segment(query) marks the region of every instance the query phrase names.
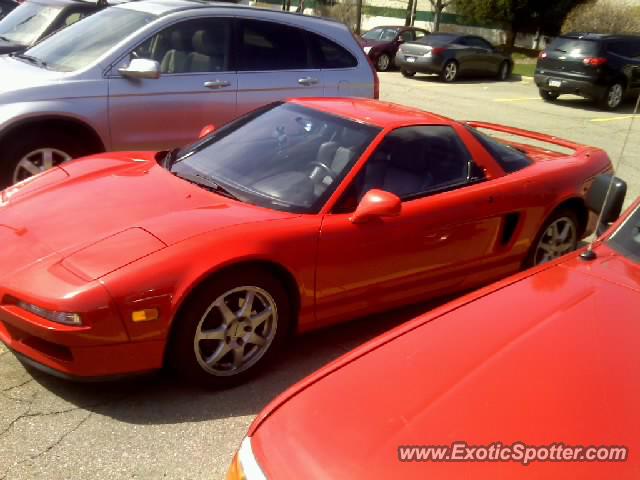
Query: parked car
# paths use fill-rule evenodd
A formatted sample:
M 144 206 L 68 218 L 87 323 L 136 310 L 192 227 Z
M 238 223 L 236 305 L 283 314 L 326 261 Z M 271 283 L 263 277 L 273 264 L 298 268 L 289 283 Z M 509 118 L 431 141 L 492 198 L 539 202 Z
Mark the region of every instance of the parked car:
M 7 15 L 11 11 L 18 6 L 17 2 L 13 0 L 0 0 L 0 19 Z
M 639 462 L 633 453 L 640 449 L 638 432 L 640 385 L 636 372 L 640 359 L 640 329 L 637 313 L 640 297 L 639 199 L 624 220 L 595 243 L 595 260 L 582 258 L 582 251 L 535 268 L 468 295 L 402 325 L 352 351 L 285 391 L 255 418 L 230 469 L 227 480 L 254 479 L 327 478 L 362 479 L 520 479 L 525 478 L 636 479 Z M 572 446 L 583 447 L 575 456 Z M 612 445 L 616 450 L 597 449 Z
M 547 101 L 554 101 L 562 94 L 573 94 L 591 99 L 604 109 L 611 110 L 617 109 L 627 95 L 640 93 L 640 36 L 585 33 L 572 33 L 555 38 L 547 48 L 539 54 L 535 74 L 535 81 L 542 98 Z
M 236 383 L 261 370 L 273 353 L 291 341 L 290 333 L 313 329 L 425 299 L 477 287 L 531 265 L 545 262 L 574 249 L 578 240 L 591 232 L 582 196 L 595 175 L 612 168 L 604 151 L 524 131 L 487 124 L 464 124 L 414 109 L 363 99 L 301 99 L 266 106 L 229 124 L 185 149 L 168 152 L 130 152 L 101 154 L 70 162 L 3 191 L 0 200 L 0 339 L 21 356 L 62 374 L 84 377 L 108 376 L 158 369 L 168 362 L 184 377 L 210 386 Z M 508 146 L 480 132 L 479 127 L 549 143 L 549 147 Z M 571 154 L 551 153 L 553 145 L 573 149 Z
M 81 0 L 26 0 L 0 21 L 0 54 L 5 54 L 24 51 L 42 39 L 63 28 L 70 25 L 87 16 L 100 10 L 106 6 L 106 2 L 97 2 Z
M 461 76 L 495 76 L 501 80 L 506 80 L 510 77 L 513 66 L 512 58 L 497 49 L 484 39 L 477 36 L 446 33 L 434 33 L 414 42 L 405 42 L 399 47 L 395 62 L 405 77 L 413 77 L 417 72 L 436 74 L 445 82 L 454 82 Z
M 428 30 L 412 27 L 384 26 L 374 28 L 363 34 L 360 41 L 366 54 L 367 54 L 378 71 L 387 71 L 392 65 L 400 44 L 418 40 L 429 34 Z
M 148 0 L 117 5 L 101 11 L 59 32 L 20 55 L 0 57 L 0 184 L 8 185 L 72 158 L 106 150 L 156 150 L 181 146 L 194 141 L 203 124 L 212 123 L 219 126 L 259 106 L 288 97 L 358 96 L 378 98 L 378 79 L 361 48 L 347 27 L 335 21 L 243 6 L 187 0 L 165 1 Z

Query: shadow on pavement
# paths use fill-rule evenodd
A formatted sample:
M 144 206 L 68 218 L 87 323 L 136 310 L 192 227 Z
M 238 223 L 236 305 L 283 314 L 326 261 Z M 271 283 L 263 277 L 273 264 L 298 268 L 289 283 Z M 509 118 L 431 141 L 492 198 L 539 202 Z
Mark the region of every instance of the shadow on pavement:
M 76 383 L 56 378 L 29 368 L 34 380 L 50 394 L 57 396 L 79 408 L 132 424 L 174 424 L 184 422 L 199 422 L 230 417 L 255 415 L 271 400 L 290 386 L 334 359 L 372 338 L 444 302 L 440 300 L 410 307 L 384 314 L 380 314 L 293 338 L 289 349 L 276 358 L 265 373 L 246 384 L 225 390 L 205 390 L 185 384 L 165 372 L 110 382 Z

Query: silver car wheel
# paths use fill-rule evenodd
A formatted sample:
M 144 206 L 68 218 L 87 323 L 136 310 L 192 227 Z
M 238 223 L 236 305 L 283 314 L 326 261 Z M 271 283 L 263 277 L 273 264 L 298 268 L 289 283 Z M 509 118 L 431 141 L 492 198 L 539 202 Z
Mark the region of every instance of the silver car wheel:
M 13 183 L 15 183 L 42 172 L 62 163 L 73 159 L 70 155 L 60 150 L 52 148 L 42 148 L 31 152 L 22 157 L 17 164 L 14 170 L 13 177 Z
M 197 326 L 193 345 L 197 361 L 206 372 L 216 376 L 233 376 L 248 369 L 257 363 L 269 349 L 276 335 L 278 318 L 275 300 L 267 291 L 255 286 L 242 286 L 225 292 L 214 301 L 205 312 Z
M 457 75 L 457 66 L 455 62 L 449 62 L 445 67 L 445 72 L 444 77 L 447 82 L 452 82 L 450 81 L 456 80 L 455 79 Z
M 381 54 L 377 61 L 377 66 L 378 70 L 382 71 L 386 71 L 389 67 L 390 63 L 390 59 L 388 55 L 384 54 Z
M 609 108 L 614 108 L 618 107 L 622 100 L 623 96 L 623 88 L 621 84 L 614 84 L 609 90 L 607 96 L 607 104 Z
M 508 63 L 504 62 L 501 67 L 500 72 L 500 79 L 504 81 L 505 79 L 506 81 L 509 76 L 509 70 L 510 68 Z
M 577 241 L 577 230 L 574 221 L 568 217 L 560 217 L 549 225 L 541 237 L 536 248 L 534 260 L 535 265 L 545 263 L 568 253 L 575 249 Z

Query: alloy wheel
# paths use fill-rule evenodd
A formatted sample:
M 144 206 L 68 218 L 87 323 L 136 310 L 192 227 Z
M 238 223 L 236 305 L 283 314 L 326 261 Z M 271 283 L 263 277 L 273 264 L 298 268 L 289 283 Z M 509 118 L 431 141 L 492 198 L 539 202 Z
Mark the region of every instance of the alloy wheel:
M 267 291 L 255 286 L 243 286 L 228 291 L 219 296 L 207 309 L 197 325 L 193 346 L 197 361 L 206 372 L 216 376 L 232 376 L 249 369 L 261 359 L 272 344 L 275 337 L 278 323 L 278 316 L 275 300 Z
M 505 80 L 508 78 L 509 74 L 509 65 L 505 62 L 504 62 L 501 67 L 500 72 L 500 78 L 501 80 Z
M 389 67 L 390 63 L 390 59 L 388 55 L 384 54 L 381 54 L 377 61 L 377 67 L 379 71 L 386 71 Z
M 444 77 L 445 81 L 450 82 L 454 81 L 457 75 L 457 66 L 455 62 L 450 62 L 445 66 L 444 73 Z
M 28 153 L 19 160 L 14 170 L 13 177 L 13 184 L 54 167 L 64 162 L 71 160 L 71 156 L 65 152 L 54 148 L 41 148 Z
M 615 84 L 611 86 L 607 94 L 607 106 L 612 109 L 617 108 L 621 102 L 623 97 L 623 88 L 621 84 Z
M 535 265 L 545 263 L 568 253 L 574 250 L 576 246 L 577 238 L 576 226 L 572 219 L 568 217 L 561 217 L 549 224 L 541 237 L 536 248 L 534 260 Z

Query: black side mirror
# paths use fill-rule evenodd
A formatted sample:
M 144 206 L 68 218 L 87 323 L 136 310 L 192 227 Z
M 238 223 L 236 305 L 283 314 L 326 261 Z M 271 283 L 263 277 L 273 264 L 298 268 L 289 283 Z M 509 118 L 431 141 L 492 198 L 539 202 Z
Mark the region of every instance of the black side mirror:
M 597 225 L 596 234 L 601 235 L 611 223 L 615 222 L 620 216 L 627 190 L 627 186 L 626 182 L 619 178 L 608 174 L 604 174 L 596 176 L 586 196 L 585 202 L 588 209 L 602 217 L 599 225 Z M 605 206 L 605 199 L 610 186 L 611 190 Z

